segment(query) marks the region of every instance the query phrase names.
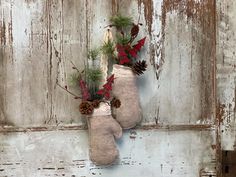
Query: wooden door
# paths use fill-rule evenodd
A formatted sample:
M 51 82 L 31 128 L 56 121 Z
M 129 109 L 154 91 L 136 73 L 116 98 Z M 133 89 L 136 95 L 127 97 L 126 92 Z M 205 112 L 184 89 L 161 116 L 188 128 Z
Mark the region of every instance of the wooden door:
M 235 15 L 236 3 L 232 0 L 80 0 L 0 0 L 0 124 L 0 176 L 35 177 L 53 176 L 86 177 L 98 176 L 107 177 L 181 177 L 207 177 L 222 176 L 221 159 L 222 151 L 235 150 L 235 87 L 236 83 L 235 36 L 234 32 L 236 28 Z M 118 13 L 132 16 L 144 24 L 140 33 L 147 36 L 147 43 L 145 52 L 142 56 L 148 63 L 148 70 L 144 76 L 139 77 L 138 85 L 143 115 L 143 120 L 140 126 L 125 133 L 123 139 L 119 141 L 120 157 L 116 164 L 110 167 L 98 167 L 89 162 L 88 151 L 88 133 L 78 109 L 79 102 L 74 100 L 56 85 L 57 80 L 61 85 L 68 85 L 68 81 L 71 74 L 71 61 L 82 69 L 87 61 L 86 55 L 88 50 L 99 45 L 102 40 L 105 31 L 104 27 L 109 23 L 109 17 Z M 76 88 L 70 87 L 76 93 Z

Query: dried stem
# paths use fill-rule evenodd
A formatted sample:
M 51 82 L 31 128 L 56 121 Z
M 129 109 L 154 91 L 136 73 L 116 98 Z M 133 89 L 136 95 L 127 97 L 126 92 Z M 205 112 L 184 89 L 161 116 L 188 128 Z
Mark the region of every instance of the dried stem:
M 81 72 L 79 70 L 72 61 L 70 61 L 73 66 L 73 69 L 76 69 L 80 74 Z
M 74 96 L 74 98 L 78 99 L 82 99 L 82 97 L 78 96 L 65 88 L 58 83 L 56 83 L 59 87 L 66 91 L 70 94 Z

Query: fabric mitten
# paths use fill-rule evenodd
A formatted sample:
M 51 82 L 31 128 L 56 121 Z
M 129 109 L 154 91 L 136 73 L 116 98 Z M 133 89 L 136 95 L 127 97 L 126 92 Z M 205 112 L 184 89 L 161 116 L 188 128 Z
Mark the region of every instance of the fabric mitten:
M 109 105 L 107 103 L 101 102 L 98 108 L 96 108 L 91 116 L 87 116 L 87 120 L 89 132 L 89 142 L 90 148 L 89 152 L 90 156 L 90 160 L 97 165 L 109 165 L 113 163 L 118 157 L 119 156 L 119 152 L 116 145 L 115 139 L 118 139 L 122 137 L 122 128 L 112 116 L 111 113 L 111 109 Z
M 133 72 L 131 68 L 126 66 L 120 65 L 115 64 L 113 67 L 113 74 L 115 75 L 115 79 L 112 92 L 113 96 L 118 98 L 121 102 L 121 106 L 117 109 L 112 107 L 112 111 L 115 118 L 119 123 L 123 129 L 129 129 L 134 127 L 141 121 L 142 117 L 140 104 L 139 99 L 138 89 L 136 83 L 136 76 Z

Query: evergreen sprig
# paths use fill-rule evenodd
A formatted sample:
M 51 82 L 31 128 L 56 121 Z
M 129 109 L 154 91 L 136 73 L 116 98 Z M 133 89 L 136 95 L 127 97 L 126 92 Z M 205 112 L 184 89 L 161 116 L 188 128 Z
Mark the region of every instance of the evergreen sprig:
M 102 53 L 106 55 L 111 56 L 114 54 L 115 48 L 114 44 L 110 39 L 102 45 L 101 48 Z
M 97 68 L 93 69 L 95 68 L 91 69 L 87 69 L 87 70 L 86 74 L 87 72 L 88 81 L 96 83 L 98 83 L 102 80 L 103 74 L 101 70 L 102 69 Z
M 122 35 L 118 34 L 120 35 L 116 35 L 116 38 L 117 42 L 116 40 L 117 44 L 125 45 L 128 44 L 131 38 L 131 36 L 129 35 Z
M 88 53 L 88 59 L 90 59 L 94 61 L 95 60 L 96 60 L 99 55 L 99 51 L 100 53 L 99 49 L 95 48 L 96 49 L 89 50 Z
M 71 86 L 76 86 L 78 84 L 80 76 L 80 73 L 76 72 L 74 73 L 73 73 L 70 75 L 69 82 Z
M 90 68 L 88 69 L 87 69 L 86 73 L 87 81 L 92 100 L 98 99 L 102 98 L 100 96 L 95 93 L 98 91 L 100 83 L 103 77 L 103 74 L 100 68 Z
M 119 14 L 114 16 L 113 15 L 110 19 L 111 24 L 112 22 L 112 26 L 114 26 L 119 29 L 125 28 L 133 24 L 133 19 L 131 17 L 123 16 Z

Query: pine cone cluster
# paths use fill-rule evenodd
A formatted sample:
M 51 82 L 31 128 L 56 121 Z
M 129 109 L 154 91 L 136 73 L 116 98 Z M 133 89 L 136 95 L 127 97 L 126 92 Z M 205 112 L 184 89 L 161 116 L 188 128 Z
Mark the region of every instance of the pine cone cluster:
M 98 108 L 100 103 L 100 101 L 99 100 L 95 100 L 91 103 L 94 108 Z
M 87 101 L 84 101 L 80 104 L 79 109 L 81 113 L 81 114 L 85 115 L 89 115 L 93 113 L 94 107 L 91 103 Z
M 121 101 L 119 99 L 115 98 L 113 98 L 111 102 L 111 106 L 117 108 L 119 108 L 121 105 Z
M 133 72 L 138 75 L 140 75 L 144 73 L 145 70 L 146 72 L 147 66 L 146 61 L 144 60 L 140 61 L 137 61 L 132 67 Z

